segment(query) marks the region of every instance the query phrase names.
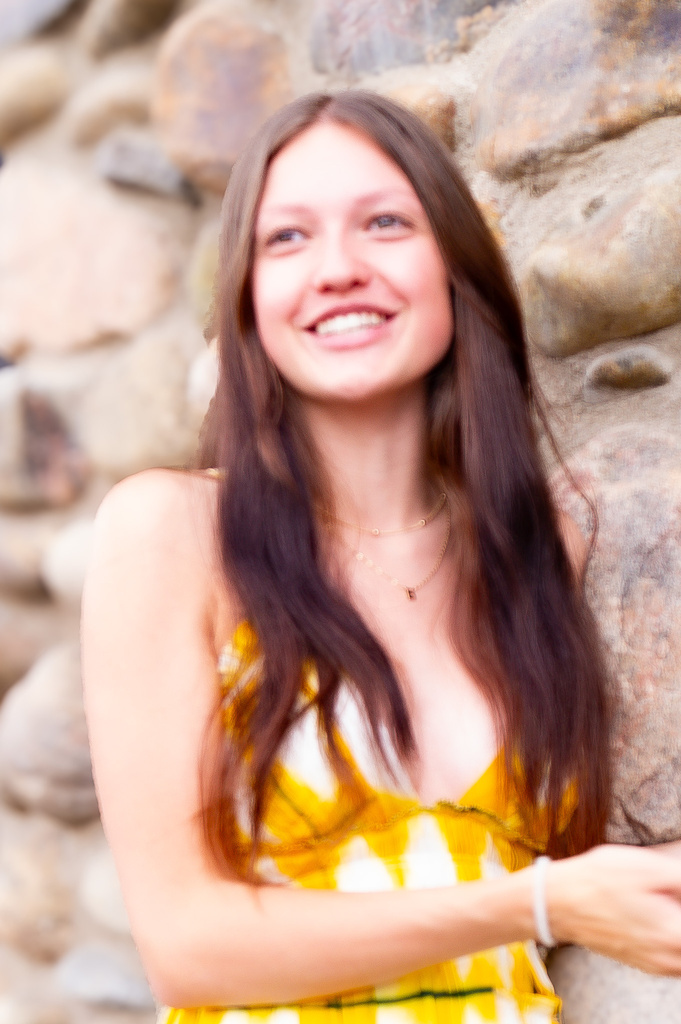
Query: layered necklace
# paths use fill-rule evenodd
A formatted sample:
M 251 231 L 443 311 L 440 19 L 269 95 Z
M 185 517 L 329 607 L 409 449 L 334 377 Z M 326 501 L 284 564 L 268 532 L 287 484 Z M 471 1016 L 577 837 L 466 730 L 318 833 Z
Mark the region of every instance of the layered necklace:
M 322 514 L 326 520 L 378 538 L 417 531 L 424 528 L 439 516 L 441 511 L 446 507 L 447 519 L 445 535 L 442 545 L 438 553 L 435 563 L 426 576 L 414 585 L 407 585 L 389 573 L 361 550 L 355 550 L 354 555 L 356 560 L 377 575 L 386 579 L 393 587 L 403 590 L 408 600 L 412 601 L 416 600 L 417 593 L 432 580 L 442 565 L 451 534 L 451 507 L 446 493 L 442 492 L 431 510 L 426 516 L 403 528 L 384 530 L 376 527 L 368 528 L 341 519 L 324 510 Z

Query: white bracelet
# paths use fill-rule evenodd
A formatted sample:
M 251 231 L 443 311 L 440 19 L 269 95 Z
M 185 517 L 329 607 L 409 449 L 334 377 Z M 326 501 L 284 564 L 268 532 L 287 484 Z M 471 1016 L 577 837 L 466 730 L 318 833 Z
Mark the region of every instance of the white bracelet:
M 533 911 L 536 936 L 539 943 L 547 948 L 555 947 L 556 943 L 551 932 L 548 917 L 546 897 L 546 871 L 552 859 L 547 856 L 540 856 L 534 861 L 533 884 Z

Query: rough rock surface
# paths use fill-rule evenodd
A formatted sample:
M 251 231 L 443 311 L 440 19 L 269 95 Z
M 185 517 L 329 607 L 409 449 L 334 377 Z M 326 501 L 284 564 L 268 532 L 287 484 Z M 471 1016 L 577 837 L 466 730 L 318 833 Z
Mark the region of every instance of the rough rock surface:
M 83 25 L 82 32 L 83 41 L 93 55 L 100 57 L 113 51 L 137 42 L 163 26 L 178 5 L 178 0 L 92 0 Z
M 681 111 L 681 54 L 678 43 L 681 33 L 681 4 L 676 0 L 620 0 L 556 0 L 539 6 L 533 15 L 524 21 L 518 33 L 483 78 L 471 110 L 479 162 L 503 178 L 542 169 L 558 162 L 567 153 L 584 150 L 601 140 L 627 131 L 651 118 Z
M 163 222 L 67 171 L 44 168 L 27 160 L 10 161 L 0 173 L 0 353 L 17 354 L 28 347 L 61 352 L 140 330 L 168 305 L 174 295 L 177 271 L 173 245 Z
M 46 550 L 62 525 L 63 519 L 59 514 L 48 512 L 26 516 L 19 514 L 0 514 L 0 591 L 21 596 L 38 596 L 45 593 L 41 575 L 41 563 Z
M 655 977 L 578 947 L 570 946 L 553 951 L 548 966 L 550 975 L 558 993 L 564 1001 L 564 1024 L 611 1024 L 616 1021 L 620 1024 L 640 1024 L 645 1021 L 656 1024 L 677 1024 L 680 1018 L 679 1008 L 681 1004 L 681 980 L 677 978 Z
M 198 235 L 190 258 L 187 275 L 187 287 L 192 304 L 198 318 L 203 325 L 207 320 L 213 304 L 215 277 L 218 269 L 220 220 L 213 220 L 204 225 Z
M 619 393 L 646 388 L 662 386 L 670 381 L 673 370 L 672 361 L 652 345 L 646 344 L 628 345 L 598 357 L 587 368 L 584 387 L 584 396 L 587 401 L 595 401 L 607 394 Z
M 41 566 L 41 575 L 48 592 L 55 598 L 75 608 L 79 608 L 90 554 L 94 530 L 94 522 L 90 519 L 83 518 L 73 520 L 66 525 L 54 536 L 46 547 Z
M 51 822 L 39 816 L 30 817 L 3 809 L 0 819 L 0 942 L 10 943 L 32 959 L 51 961 L 62 955 L 72 939 L 73 896 L 71 888 L 62 868 L 63 854 L 61 833 Z
M 101 943 L 91 943 L 78 946 L 65 955 L 57 966 L 56 974 L 59 987 L 65 995 L 94 1005 L 133 1010 L 154 1009 L 154 1001 L 138 960 L 131 952 Z
M 449 59 L 456 48 L 467 49 L 472 43 L 472 20 L 484 9 L 497 7 L 499 0 L 404 0 L 399 4 L 386 0 L 317 0 L 313 21 L 311 46 L 313 65 L 318 72 L 338 72 L 351 76 L 368 72 L 373 73 L 401 65 Z
M 279 36 L 240 20 L 219 4 L 206 4 L 199 7 L 178 20 L 167 34 L 160 51 L 154 94 L 153 109 L 163 144 L 172 160 L 198 185 L 220 192 L 224 190 L 233 164 L 244 144 L 268 116 L 292 97 L 285 46 Z
M 83 454 L 72 441 L 60 415 L 46 397 L 25 388 L 20 367 L 10 367 L 0 371 L 0 431 L 2 438 L 0 449 L 0 505 L 6 509 L 22 510 L 68 505 L 79 495 L 87 479 L 87 468 Z
M 188 404 L 186 391 L 189 366 L 194 356 L 203 350 L 205 344 L 197 327 L 182 321 L 150 329 L 112 359 L 107 370 L 92 387 L 84 401 L 81 415 L 80 436 L 94 467 L 116 478 L 155 466 L 183 465 L 192 456 L 197 442 L 199 425 Z
M 410 109 L 425 121 L 436 133 L 449 149 L 453 149 L 455 144 L 454 121 L 456 107 L 453 97 L 449 95 L 442 89 L 424 84 L 411 84 L 392 90 L 388 96 Z
M 149 120 L 152 76 L 148 67 L 142 64 L 135 67 L 124 65 L 107 69 L 85 85 L 73 96 L 64 113 L 68 135 L 79 145 L 88 145 L 96 142 L 114 128 L 123 123 L 143 123 Z
M 549 355 L 567 355 L 607 340 L 628 337 L 659 329 L 681 320 L 681 171 L 665 167 L 651 175 L 641 186 L 614 204 L 603 203 L 585 222 L 564 229 L 558 228 L 535 251 L 524 268 L 521 287 L 529 337 Z
M 81 902 L 92 918 L 107 929 L 117 934 L 130 935 L 130 926 L 112 854 L 108 846 L 103 845 L 101 849 L 93 854 L 86 865 L 79 889 L 79 895 Z
M 78 635 L 78 616 L 70 608 L 55 608 L 54 604 L 43 599 L 39 600 L 14 597 L 2 597 L 0 601 L 0 694 L 4 693 L 8 688 L 22 678 L 40 656 L 53 646 Z
M 639 423 L 608 429 L 579 450 L 567 463 L 580 489 L 595 502 L 598 518 L 598 540 L 587 578 L 589 597 L 599 622 L 610 661 L 619 705 L 614 738 L 615 800 L 608 832 L 612 841 L 647 844 L 681 838 L 681 795 L 678 782 L 681 771 L 681 630 L 681 441 L 672 435 L 651 431 Z M 556 489 L 558 500 L 582 525 L 585 536 L 590 533 L 588 510 L 564 479 L 558 478 Z
M 27 38 L 45 27 L 69 9 L 73 4 L 75 0 L 0 0 L 0 48 Z
M 98 815 L 97 804 L 92 777 L 83 703 L 78 647 L 74 644 L 64 644 L 51 649 L 38 660 L 24 679 L 9 691 L 0 709 L 0 778 L 5 792 L 22 807 L 42 811 L 66 822 L 89 821 Z
M 200 200 L 195 189 L 182 173 L 168 158 L 152 135 L 140 129 L 123 127 L 116 129 L 99 144 L 95 157 L 96 168 L 104 178 L 116 184 L 140 189 L 172 198 L 181 199 L 197 205 Z
M 31 46 L 3 55 L 0 65 L 0 146 L 4 146 L 16 136 L 45 120 L 57 111 L 66 99 L 69 89 L 69 78 L 64 61 L 56 51 L 45 46 Z

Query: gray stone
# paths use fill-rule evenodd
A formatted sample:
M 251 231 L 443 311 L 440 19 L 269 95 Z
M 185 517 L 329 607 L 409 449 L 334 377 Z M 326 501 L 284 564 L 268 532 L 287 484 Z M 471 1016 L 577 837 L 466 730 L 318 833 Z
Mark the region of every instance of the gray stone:
M 5 54 L 0 62 L 0 146 L 4 146 L 20 134 L 36 126 L 54 114 L 61 106 L 67 97 L 69 89 L 69 78 L 63 58 L 54 49 L 36 45 Z
M 0 371 L 0 435 L 3 441 L 0 451 L 0 505 L 6 509 L 20 510 L 64 506 L 73 502 L 83 489 L 88 473 L 84 457 L 71 438 L 60 415 L 46 398 L 26 388 L 20 367 L 11 367 Z
M 67 524 L 54 536 L 45 550 L 41 565 L 41 575 L 48 592 L 56 599 L 79 609 L 89 559 L 94 531 L 94 523 L 93 519 L 79 518 Z
M 292 98 L 286 47 L 281 37 L 238 18 L 220 3 L 202 4 L 177 20 L 167 34 L 159 52 L 152 109 L 161 142 L 173 162 L 197 185 L 219 192 L 224 191 L 233 164 L 246 142 L 271 113 Z
M 79 436 L 94 467 L 117 479 L 149 467 L 183 465 L 191 458 L 197 443 L 199 425 L 187 399 L 187 377 L 192 359 L 206 347 L 198 326 L 182 317 L 173 322 L 150 329 L 116 355 L 85 397 L 80 414 Z
M 681 321 L 681 217 L 681 172 L 669 166 L 654 173 L 629 195 L 615 203 L 601 205 L 585 222 L 565 228 L 559 227 L 535 250 L 522 272 L 521 291 L 529 337 L 547 354 L 562 357 L 604 341 L 640 335 Z
M 500 56 L 486 70 L 471 110 L 479 164 L 506 178 L 559 165 L 565 154 L 585 150 L 599 141 L 627 132 L 648 119 L 681 111 L 681 77 L 678 72 L 678 43 L 681 32 L 681 4 L 676 0 L 624 0 L 615 4 L 601 0 L 552 0 L 539 6 L 526 19 Z
M 314 69 L 321 72 L 342 73 L 351 77 L 366 73 L 375 73 L 396 66 L 449 59 L 456 49 L 469 49 L 482 30 L 480 13 L 496 7 L 500 0 L 405 0 L 397 5 L 391 0 L 317 0 L 313 18 L 311 49 Z M 474 21 L 478 22 L 477 34 L 471 27 Z
M 32 959 L 50 961 L 64 954 L 73 939 L 73 893 L 63 868 L 67 843 L 59 828 L 40 816 L 27 816 L 4 809 L 0 815 L 0 943 L 6 943 Z
M 587 591 L 601 630 L 619 704 L 613 737 L 614 799 L 608 834 L 612 841 L 646 845 L 681 838 L 681 747 L 681 630 L 681 439 L 636 423 L 606 430 L 583 447 L 567 463 L 579 488 L 595 503 L 598 517 L 597 545 L 587 574 Z M 590 510 L 560 473 L 554 481 L 558 503 L 580 523 L 585 537 L 590 534 Z
M 91 821 L 99 813 L 92 777 L 77 644 L 63 644 L 48 651 L 37 661 L 25 678 L 11 689 L 0 708 L 0 777 L 4 789 L 11 799 L 24 808 L 42 811 L 66 822 Z
M 108 846 L 104 847 L 92 856 L 86 866 L 79 890 L 80 900 L 91 916 L 97 923 L 117 934 L 130 935 L 130 926 L 112 854 Z
M 106 69 L 93 79 L 87 82 L 73 97 L 64 111 L 64 119 L 67 133 L 77 145 L 89 145 L 98 141 L 117 126 L 126 123 L 144 123 L 150 118 L 151 86 L 152 78 L 150 69 L 145 65 L 133 65 L 129 64 Z
M 130 952 L 102 944 L 90 943 L 77 946 L 64 956 L 56 968 L 57 983 L 65 996 L 98 1006 L 105 1006 L 133 1010 L 144 1010 L 153 1009 L 155 1004 L 138 959 Z
M 681 1020 L 681 979 L 649 975 L 579 947 L 569 946 L 553 951 L 548 962 L 549 974 L 563 1002 L 564 1024 L 633 1024 L 679 1024 Z
M 0 48 L 27 38 L 46 27 L 53 21 L 67 11 L 73 4 L 75 0 L 0 0 Z
M 454 99 L 443 90 L 428 84 L 408 84 L 392 90 L 388 93 L 389 97 L 400 103 L 418 115 L 440 138 L 447 148 L 453 149 L 455 144 L 454 121 L 456 110 Z
M 119 128 L 106 137 L 98 146 L 95 157 L 97 170 L 103 177 L 116 184 L 135 188 L 186 201 L 195 206 L 201 201 L 195 188 L 169 159 L 153 136 L 139 129 Z
M 163 27 L 179 4 L 177 0 L 91 0 L 82 29 L 82 37 L 86 46 L 94 56 L 100 57 L 110 52 L 137 42 Z
M 0 695 L 24 676 L 38 658 L 54 645 L 78 636 L 78 614 L 70 608 L 55 606 L 52 602 L 32 596 L 30 600 L 17 597 L 0 597 Z
M 0 354 L 17 355 L 28 349 L 61 352 L 136 333 L 168 306 L 174 296 L 177 282 L 178 257 L 166 223 L 104 186 L 98 186 L 76 174 L 27 159 L 8 161 L 0 175 Z
M 661 386 L 669 382 L 673 369 L 672 361 L 657 350 L 654 346 L 647 344 L 626 346 L 596 358 L 588 367 L 585 375 L 584 396 L 587 401 L 597 401 L 605 394 L 610 394 Z

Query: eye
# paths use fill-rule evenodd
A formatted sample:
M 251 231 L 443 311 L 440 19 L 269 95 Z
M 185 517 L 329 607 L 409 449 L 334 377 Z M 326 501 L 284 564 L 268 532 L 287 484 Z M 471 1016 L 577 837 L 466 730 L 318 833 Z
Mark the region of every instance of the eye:
M 272 232 L 266 237 L 265 242 L 266 246 L 271 247 L 296 243 L 302 240 L 304 236 L 300 229 L 292 227 L 280 228 Z
M 386 212 L 377 215 L 373 217 L 370 223 L 370 228 L 376 228 L 383 231 L 388 230 L 393 230 L 408 229 L 410 225 L 409 221 L 404 217 L 398 214 Z

